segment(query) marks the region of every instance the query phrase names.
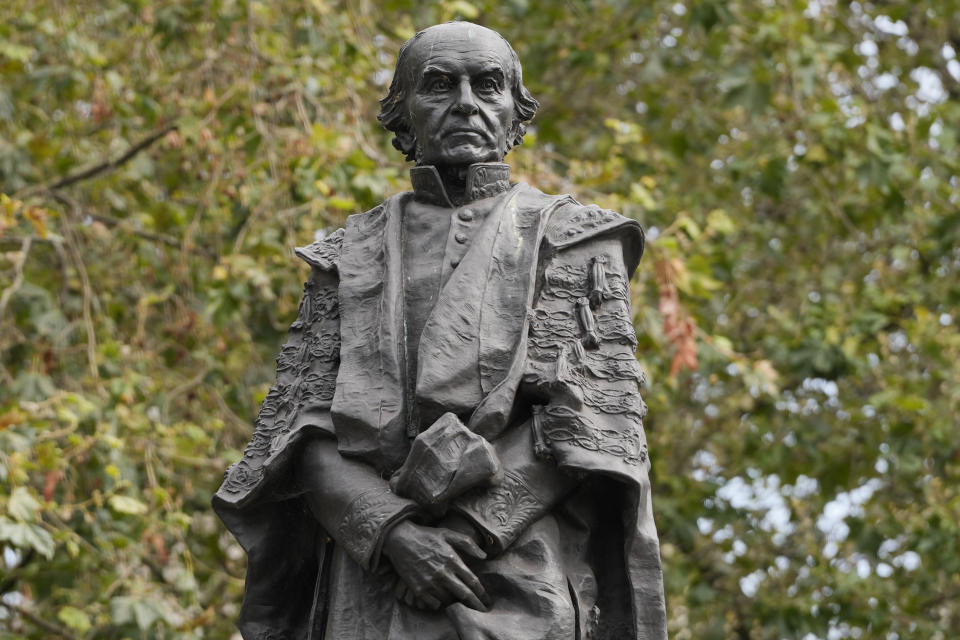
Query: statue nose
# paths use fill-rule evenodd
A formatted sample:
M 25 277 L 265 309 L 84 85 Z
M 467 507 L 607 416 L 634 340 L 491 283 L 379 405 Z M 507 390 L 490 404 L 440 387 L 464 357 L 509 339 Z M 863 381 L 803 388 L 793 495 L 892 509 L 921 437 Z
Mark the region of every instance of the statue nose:
M 456 103 L 454 106 L 454 111 L 467 115 L 472 115 L 478 112 L 478 108 L 476 102 L 472 89 L 469 82 L 462 82 L 460 86 L 456 99 Z

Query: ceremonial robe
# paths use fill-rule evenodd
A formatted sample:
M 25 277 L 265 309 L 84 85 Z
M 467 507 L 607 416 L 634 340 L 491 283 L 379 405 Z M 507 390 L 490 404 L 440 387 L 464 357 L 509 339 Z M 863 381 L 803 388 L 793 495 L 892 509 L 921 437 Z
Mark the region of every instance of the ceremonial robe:
M 247 585 L 239 625 L 246 640 L 502 639 L 521 640 L 666 640 L 660 551 L 651 509 L 648 451 L 641 421 L 646 410 L 637 389 L 644 379 L 636 361 L 628 284 L 643 251 L 640 225 L 615 213 L 509 182 L 502 164 L 471 166 L 464 203 L 457 207 L 445 197 L 432 166 L 414 169 L 414 192 L 396 195 L 369 212 L 349 217 L 345 228 L 297 252 L 312 268 L 299 312 L 277 362 L 277 381 L 264 400 L 251 441 L 214 498 L 214 508 L 248 553 Z M 488 560 L 470 564 L 494 602 L 486 613 L 456 603 L 439 612 L 418 611 L 396 600 L 391 589 L 396 578 L 379 548 L 388 529 L 404 517 L 430 524 L 447 512 L 458 513 L 481 531 Z M 444 419 L 490 442 L 502 471 L 493 482 L 471 487 L 438 506 L 396 489 L 414 439 Z M 446 267 L 437 301 L 424 321 L 415 358 L 409 353 L 402 268 L 402 215 L 417 199 L 450 209 L 452 235 L 469 230 L 470 242 Z M 337 509 L 320 523 L 305 505 L 304 492 L 295 472 L 298 451 L 312 438 L 333 438 L 342 456 L 372 469 L 368 486 L 326 486 Z

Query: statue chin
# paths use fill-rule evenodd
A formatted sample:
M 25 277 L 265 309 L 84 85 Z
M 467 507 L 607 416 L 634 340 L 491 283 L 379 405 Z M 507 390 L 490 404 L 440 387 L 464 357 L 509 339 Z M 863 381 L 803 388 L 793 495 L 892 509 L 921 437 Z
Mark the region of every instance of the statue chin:
M 505 156 L 505 152 L 493 149 L 488 144 L 478 144 L 474 141 L 464 140 L 451 141 L 437 154 L 432 154 L 419 163 L 423 165 L 433 165 L 439 167 L 447 167 L 468 166 L 472 164 L 484 162 L 501 162 Z

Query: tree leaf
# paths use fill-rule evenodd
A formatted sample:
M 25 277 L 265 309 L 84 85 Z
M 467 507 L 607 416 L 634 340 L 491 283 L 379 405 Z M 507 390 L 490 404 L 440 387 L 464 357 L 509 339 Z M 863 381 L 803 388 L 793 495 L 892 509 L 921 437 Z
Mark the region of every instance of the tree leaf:
M 108 501 L 110 507 L 119 513 L 133 515 L 141 515 L 147 512 L 148 508 L 146 504 L 134 498 L 120 495 L 112 495 Z
M 61 608 L 57 615 L 58 619 L 62 622 L 69 628 L 81 634 L 84 634 L 91 629 L 92 625 L 89 617 L 84 611 L 72 606 L 66 606 Z
M 33 522 L 40 507 L 40 503 L 36 500 L 28 489 L 24 487 L 17 487 L 13 489 L 8 502 L 8 511 L 11 516 L 17 520 L 24 522 Z

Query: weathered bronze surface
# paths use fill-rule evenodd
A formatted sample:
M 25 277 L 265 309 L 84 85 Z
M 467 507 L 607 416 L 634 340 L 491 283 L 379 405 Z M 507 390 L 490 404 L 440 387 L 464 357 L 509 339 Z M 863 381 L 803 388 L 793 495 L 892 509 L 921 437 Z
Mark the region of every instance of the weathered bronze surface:
M 619 214 L 511 182 L 505 156 L 539 106 L 524 87 L 518 57 L 501 35 L 477 25 L 459 21 L 425 29 L 404 45 L 379 119 L 395 136 L 394 145 L 417 165 L 410 171 L 413 191 L 393 196 L 371 211 L 349 217 L 346 227 L 296 252 L 313 267 L 296 320 L 277 360 L 277 379 L 262 405 L 252 439 L 213 499 L 216 511 L 249 554 L 246 591 L 238 625 L 245 640 L 665 639 L 666 629 L 658 540 L 652 516 L 642 401 L 628 286 L 644 247 L 641 226 Z

